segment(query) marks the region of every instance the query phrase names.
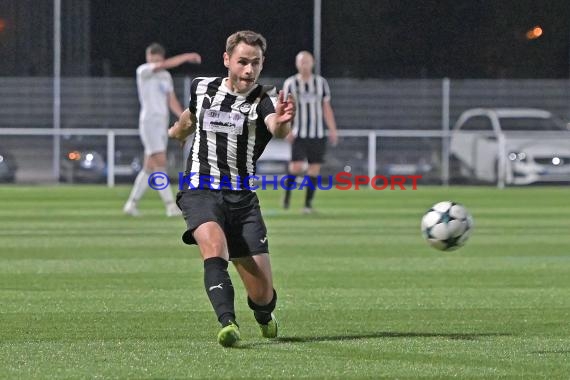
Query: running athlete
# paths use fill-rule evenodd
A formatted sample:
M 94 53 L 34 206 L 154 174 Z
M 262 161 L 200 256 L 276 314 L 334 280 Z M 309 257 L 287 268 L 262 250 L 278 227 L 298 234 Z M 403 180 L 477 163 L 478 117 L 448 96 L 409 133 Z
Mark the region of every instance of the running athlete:
M 146 48 L 146 63 L 139 66 L 136 71 L 137 85 L 138 94 L 141 107 L 139 118 L 139 130 L 142 143 L 144 147 L 144 166 L 137 176 L 129 197 L 123 208 L 124 213 L 133 216 L 139 216 L 138 203 L 149 186 L 148 183 L 149 175 L 154 172 L 166 172 L 167 163 L 166 154 L 168 137 L 167 132 L 169 120 L 169 109 L 178 117 L 182 114 L 183 110 L 174 92 L 172 78 L 167 69 L 176 67 L 184 63 L 201 63 L 201 56 L 196 53 L 186 53 L 165 59 L 165 50 L 160 44 L 154 43 Z M 158 192 L 166 206 L 166 216 L 176 216 L 181 214 L 174 201 L 171 189 L 168 186 Z
M 284 93 L 293 95 L 296 101 L 296 107 L 298 111 L 295 117 L 292 132 L 286 137 L 292 145 L 291 163 L 289 163 L 288 174 L 285 184 L 285 194 L 283 202 L 283 208 L 288 209 L 290 205 L 291 191 L 297 176 L 302 175 L 304 162 L 308 162 L 307 174 L 311 183 L 307 188 L 303 213 L 313 213 L 312 203 L 317 185 L 318 178 L 326 150 L 326 137 L 323 124 L 323 118 L 329 131 L 328 136 L 331 145 L 335 146 L 338 142 L 336 124 L 333 110 L 330 101 L 330 91 L 328 83 L 322 76 L 313 74 L 314 60 L 312 54 L 307 51 L 302 51 L 297 54 L 295 63 L 298 73 L 286 79 L 283 86 Z
M 282 92 L 277 95 L 274 87 L 266 87 L 257 83 L 264 61 L 266 41 L 263 36 L 252 31 L 238 31 L 227 38 L 223 62 L 228 71 L 228 77 L 204 77 L 194 79 L 191 85 L 189 106 L 169 131 L 169 136 L 183 142 L 191 133 L 196 132 L 187 161 L 186 175 L 189 179 L 177 196 L 177 202 L 183 213 L 187 228 L 182 237 L 185 243 L 198 245 L 204 264 L 204 287 L 222 328 L 217 335 L 218 343 L 226 347 L 234 346 L 241 338 L 234 307 L 234 290 L 228 271 L 228 260 L 232 262 L 240 276 L 247 293 L 247 301 L 261 330 L 262 337 L 277 338 L 278 326 L 274 313 L 278 294 L 274 288 L 269 254 L 267 230 L 262 217 L 258 198 L 253 189 L 251 178 L 255 173 L 256 162 L 272 137 L 283 138 L 290 132 L 290 123 L 295 113 L 294 99 L 290 96 L 285 100 Z

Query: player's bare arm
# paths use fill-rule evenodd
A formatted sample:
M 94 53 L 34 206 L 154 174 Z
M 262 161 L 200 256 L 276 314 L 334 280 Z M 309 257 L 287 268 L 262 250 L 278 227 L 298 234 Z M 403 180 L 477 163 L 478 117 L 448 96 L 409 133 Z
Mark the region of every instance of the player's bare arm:
M 183 109 L 174 92 L 170 92 L 172 93 L 169 93 L 169 100 L 168 98 L 169 106 L 170 110 L 179 118 L 183 112 Z
M 329 131 L 329 140 L 332 146 L 336 146 L 338 142 L 337 130 L 336 123 L 333 110 L 329 100 L 325 100 L 323 103 L 323 116 L 326 125 Z
M 284 138 L 291 132 L 291 122 L 295 116 L 295 102 L 293 97 L 290 93 L 285 100 L 283 91 L 280 91 L 274 113 L 266 117 L 266 124 L 270 132 L 277 138 Z
M 177 140 L 184 142 L 188 136 L 195 132 L 196 128 L 196 118 L 194 114 L 187 109 L 180 115 L 180 116 L 178 121 L 168 130 L 168 136 Z
M 193 52 L 191 53 L 186 53 L 174 56 L 159 62 L 154 63 L 153 71 L 156 71 L 164 69 L 168 69 L 176 67 L 181 65 L 185 63 L 190 63 L 201 64 L 201 56 L 197 53 Z

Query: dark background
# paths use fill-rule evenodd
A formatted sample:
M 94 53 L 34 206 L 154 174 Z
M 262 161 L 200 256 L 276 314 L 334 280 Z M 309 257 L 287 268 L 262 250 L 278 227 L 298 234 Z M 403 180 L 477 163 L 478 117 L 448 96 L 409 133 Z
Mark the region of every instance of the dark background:
M 570 73 L 570 0 L 533 1 L 529 0 L 440 0 L 436 1 L 384 0 L 322 0 L 322 74 L 333 77 L 419 78 L 568 78 Z M 267 37 L 269 46 L 264 72 L 266 76 L 285 77 L 294 71 L 294 56 L 300 49 L 313 49 L 313 0 L 62 0 L 63 76 L 133 76 L 136 67 L 144 61 L 144 48 L 154 40 L 166 45 L 168 56 L 194 50 L 202 54 L 205 62 L 200 66 L 185 65 L 174 70 L 174 74 L 219 74 L 224 71 L 221 59 L 226 37 L 238 29 L 253 29 Z M 46 0 L 0 0 L 0 17 L 4 22 L 0 26 L 0 76 L 50 76 L 52 72 L 53 20 L 53 2 Z M 538 24 L 544 29 L 544 35 L 535 40 L 527 40 L 524 33 Z

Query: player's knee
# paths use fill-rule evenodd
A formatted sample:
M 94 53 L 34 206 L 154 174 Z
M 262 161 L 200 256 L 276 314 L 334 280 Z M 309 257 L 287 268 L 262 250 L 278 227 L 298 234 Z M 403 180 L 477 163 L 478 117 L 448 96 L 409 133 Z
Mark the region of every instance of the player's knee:
M 307 172 L 307 175 L 313 177 L 317 177 L 320 173 L 320 168 L 312 168 L 314 169 L 309 168 Z
M 223 233 L 217 224 L 213 223 L 206 223 L 198 227 L 194 232 L 194 238 L 198 244 L 203 258 L 216 257 L 228 258 L 227 244 Z
M 166 166 L 166 158 L 164 154 L 165 153 L 157 153 L 148 157 L 147 163 L 150 168 L 154 171 L 156 171 L 160 168 L 165 168 Z
M 200 242 L 199 246 L 203 256 L 206 257 L 227 257 L 226 250 L 226 246 L 225 242 L 215 239 L 211 239 L 213 240 L 208 240 L 204 242 Z
M 302 163 L 295 163 L 297 162 L 293 163 L 289 166 L 289 170 L 291 174 L 298 175 L 302 174 L 303 170 L 303 166 Z

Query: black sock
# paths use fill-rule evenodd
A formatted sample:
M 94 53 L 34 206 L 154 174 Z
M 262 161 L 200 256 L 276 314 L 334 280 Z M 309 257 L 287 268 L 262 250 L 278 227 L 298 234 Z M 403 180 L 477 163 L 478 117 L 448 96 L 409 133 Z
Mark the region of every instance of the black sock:
M 305 201 L 305 207 L 308 208 L 312 208 L 312 203 L 317 186 L 318 182 L 318 178 L 315 176 L 309 176 L 312 186 L 307 186 L 306 196 Z
M 274 288 L 273 290 L 273 297 L 269 304 L 265 305 L 259 305 L 255 303 L 248 297 L 247 299 L 248 305 L 254 312 L 254 316 L 257 322 L 261 324 L 266 324 L 272 319 L 271 314 L 275 308 L 277 300 L 277 294 Z
M 292 173 L 287 173 L 287 175 L 285 183 L 285 194 L 283 207 L 288 208 L 290 203 L 291 191 L 293 190 L 290 190 L 291 186 L 296 182 L 296 176 L 291 174 Z
M 228 262 L 222 258 L 218 257 L 215 257 L 204 260 L 204 283 L 206 291 L 212 305 L 220 323 L 225 326 L 231 323 L 235 323 L 234 294 L 234 289 L 229 274 L 227 270 L 228 266 Z

